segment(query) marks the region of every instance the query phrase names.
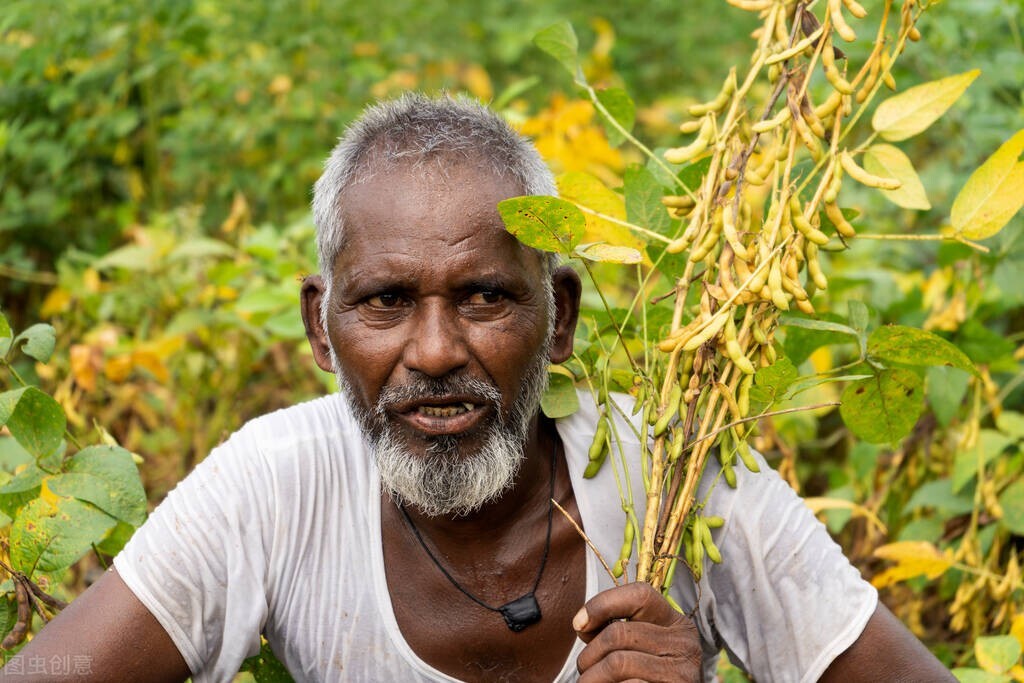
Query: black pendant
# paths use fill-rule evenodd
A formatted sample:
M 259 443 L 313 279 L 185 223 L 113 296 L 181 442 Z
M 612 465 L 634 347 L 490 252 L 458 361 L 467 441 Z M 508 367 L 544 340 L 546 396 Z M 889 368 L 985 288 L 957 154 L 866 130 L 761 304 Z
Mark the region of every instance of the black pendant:
M 539 621 L 541 617 L 541 612 L 535 595 L 531 592 L 498 608 L 498 611 L 502 614 L 509 629 L 514 632 L 518 632 Z

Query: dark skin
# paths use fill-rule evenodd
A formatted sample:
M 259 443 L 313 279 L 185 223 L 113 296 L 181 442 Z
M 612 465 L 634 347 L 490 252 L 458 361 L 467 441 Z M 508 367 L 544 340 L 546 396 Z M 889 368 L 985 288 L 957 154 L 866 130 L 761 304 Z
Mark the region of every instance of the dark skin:
M 344 198 L 348 241 L 339 259 L 327 330 L 319 325 L 319 305 L 325 289 L 319 277 L 308 278 L 302 287 L 303 315 L 318 365 L 331 370 L 328 344 L 333 344 L 360 403 L 373 405 L 381 388 L 405 381 L 412 374 L 463 373 L 492 382 L 503 395 L 499 405 L 482 405 L 457 418 L 426 417 L 408 410 L 389 416 L 413 453 L 422 448 L 425 434 L 459 433 L 470 453 L 489 411 L 506 410 L 517 395 L 521 374 L 543 338 L 548 318 L 540 291 L 541 261 L 504 232 L 494 205 L 520 190 L 465 161 L 445 164 L 445 170 L 411 174 L 400 168 L 378 175 Z M 576 662 L 585 683 L 632 680 L 700 681 L 700 646 L 694 625 L 645 584 L 632 584 L 600 593 L 584 604 L 585 547 L 566 521 L 556 514 L 550 557 L 537 593 L 543 619 L 519 634 L 508 631 L 499 615 L 483 609 L 455 590 L 431 563 L 388 498 L 381 497 L 383 540 L 389 589 L 400 629 L 414 651 L 432 666 L 467 680 L 550 680 L 560 670 L 576 636 L 588 644 Z M 543 549 L 551 454 L 556 452 L 555 498 L 581 523 L 557 435 L 551 422 L 535 418 L 530 427 L 523 466 L 510 490 L 469 517 L 433 518 L 409 510 L 432 550 L 464 587 L 495 607 L 531 589 Z M 189 673 L 180 654 L 157 621 L 112 570 L 54 620 L 23 651 L 25 657 L 82 654 L 91 656 L 91 674 L 78 680 L 129 681 L 183 681 Z M 832 663 L 822 681 L 953 681 L 951 674 L 881 605 L 858 640 Z M 550 361 L 559 362 L 570 356 L 581 288 L 577 276 L 564 267 L 552 275 L 557 307 Z M 19 675 L 17 681 L 47 680 Z

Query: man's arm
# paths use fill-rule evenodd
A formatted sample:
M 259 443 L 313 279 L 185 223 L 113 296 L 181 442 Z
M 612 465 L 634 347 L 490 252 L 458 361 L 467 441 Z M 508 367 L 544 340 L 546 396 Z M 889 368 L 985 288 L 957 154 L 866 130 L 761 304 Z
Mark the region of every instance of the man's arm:
M 24 662 L 40 657 L 49 662 L 54 656 L 75 664 L 70 672 L 59 676 L 61 681 L 89 681 L 179 683 L 190 675 L 187 665 L 168 634 L 156 619 L 131 591 L 115 570 L 111 570 L 66 608 L 19 652 Z M 50 681 L 57 677 L 47 675 L 33 676 L 19 673 L 16 678 L 19 682 Z M 0 679 L 10 678 L 0 671 Z M 24 665 L 22 671 L 32 670 Z
M 835 659 L 819 680 L 823 683 L 848 683 L 886 681 L 909 683 L 939 683 L 945 681 L 954 682 L 955 678 L 925 647 L 880 601 L 860 637 L 844 652 Z

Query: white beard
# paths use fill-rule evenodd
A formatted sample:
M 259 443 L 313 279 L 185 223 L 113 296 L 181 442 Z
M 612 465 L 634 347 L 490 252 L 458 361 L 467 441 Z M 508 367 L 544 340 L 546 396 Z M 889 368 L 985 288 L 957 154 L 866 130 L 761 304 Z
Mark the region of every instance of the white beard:
M 373 411 L 359 404 L 331 348 L 331 355 L 338 383 L 372 450 L 380 475 L 382 489 L 400 505 L 411 505 L 427 516 L 460 516 L 472 513 L 498 497 L 512 485 L 524 458 L 523 448 L 532 422 L 537 413 L 548 382 L 550 335 L 527 367 L 517 396 L 507 415 L 502 411 L 500 390 L 486 381 L 455 376 L 437 379 L 422 376 L 401 387 L 384 387 Z M 388 407 L 398 402 L 454 393 L 476 396 L 475 403 L 489 405 L 492 409 L 482 445 L 476 452 L 462 452 L 461 436 L 444 436 L 427 438 L 426 455 L 413 454 L 407 447 L 406 439 L 388 418 Z

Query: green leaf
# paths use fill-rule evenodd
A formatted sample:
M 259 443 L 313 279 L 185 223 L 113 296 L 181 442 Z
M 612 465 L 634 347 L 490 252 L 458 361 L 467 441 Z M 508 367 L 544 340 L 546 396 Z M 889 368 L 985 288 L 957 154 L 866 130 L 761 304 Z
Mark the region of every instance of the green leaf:
M 983 239 L 998 233 L 1024 205 L 1024 162 L 1020 159 L 1024 150 L 1024 130 L 1020 130 L 1008 140 L 971 175 L 954 201 L 951 212 L 951 223 L 954 229 L 968 239 Z
M 1020 658 L 1022 651 L 1021 643 L 1013 635 L 1005 635 L 1001 636 L 979 636 L 974 645 L 975 656 L 981 668 L 991 673 L 1001 674 L 1007 672 Z
M 895 325 L 888 325 L 876 329 L 871 335 L 868 341 L 868 353 L 873 357 L 886 362 L 900 365 L 916 367 L 941 366 L 954 367 L 968 372 L 976 376 L 981 376 L 973 362 L 957 346 L 934 334 L 917 328 Z
M 54 329 L 50 324 L 39 323 L 31 326 L 15 337 L 13 344 L 15 348 L 21 343 L 23 353 L 43 363 L 48 362 L 55 348 L 56 334 Z
M 1018 478 L 1000 493 L 998 499 L 1003 511 L 1002 524 L 1014 534 L 1024 537 L 1024 479 Z
M 542 79 L 537 74 L 514 81 L 500 92 L 490 106 L 494 111 L 502 111 L 514 100 L 524 94 L 531 89 L 541 83 Z
M 751 388 L 750 399 L 759 404 L 761 410 L 770 406 L 781 399 L 787 390 L 797 378 L 799 374 L 792 362 L 786 356 L 781 356 L 772 365 L 757 369 L 754 378 L 754 384 Z
M 909 209 L 926 210 L 931 208 L 925 189 L 910 159 L 897 147 L 886 144 L 876 144 L 866 149 L 863 160 L 865 169 L 870 173 L 878 176 L 895 178 L 903 183 L 897 190 L 879 190 L 884 196 L 898 206 Z
M 871 443 L 895 443 L 908 434 L 916 422 L 923 408 L 923 382 L 920 376 L 913 371 L 899 368 L 891 368 L 879 372 L 872 378 L 850 383 L 842 392 L 840 412 L 845 423 L 855 435 Z
M 4 593 L 0 598 L 0 637 L 4 636 L 12 630 L 18 620 L 17 611 L 18 613 L 17 602 L 14 593 Z
M 0 488 L 0 510 L 9 517 L 15 517 L 19 508 L 28 502 L 38 497 L 42 481 L 47 473 L 36 466 L 34 460 L 28 467 L 20 472 Z
M 623 88 L 609 88 L 595 91 L 599 102 L 625 131 L 631 132 L 635 121 L 635 104 Z M 625 141 L 625 136 L 613 125 L 602 117 L 602 122 L 605 128 L 609 143 L 613 146 L 617 146 Z
M 262 641 L 260 650 L 258 654 L 244 660 L 240 671 L 251 674 L 255 683 L 293 683 L 293 679 L 284 666 L 276 657 L 266 641 Z
M 862 340 L 862 347 L 866 338 L 866 332 L 869 322 L 869 312 L 866 305 L 863 302 L 853 299 L 848 302 L 848 310 L 850 326 L 858 332 L 858 338 Z
M 112 557 L 121 552 L 136 530 L 136 526 L 120 521 L 105 535 L 102 541 L 96 544 L 97 551 L 101 553 Z
M 578 59 L 578 40 L 570 22 L 562 21 L 543 29 L 534 36 L 533 41 L 536 46 L 560 62 L 575 80 L 583 82 L 583 76 Z
M 1003 409 L 996 418 L 996 425 L 999 430 L 1017 440 L 1024 438 L 1024 414 L 1014 411 Z
M 928 482 L 917 488 L 902 510 L 904 514 L 923 508 L 932 508 L 952 516 L 970 513 L 973 509 L 973 498 L 968 495 L 959 495 L 953 492 L 951 480 L 947 478 Z
M 133 271 L 151 271 L 155 266 L 158 256 L 156 247 L 152 245 L 145 245 L 129 244 L 112 251 L 93 262 L 93 267 L 98 270 L 113 269 L 121 269 Z
M 212 258 L 210 257 L 227 257 L 235 254 L 235 248 L 221 240 L 205 238 L 193 238 L 175 247 L 166 257 L 167 261 L 171 262 L 179 260 Z
M 6 356 L 11 344 L 13 333 L 5 316 L 0 312 L 0 358 Z
M 545 196 L 522 196 L 499 201 L 498 208 L 507 230 L 527 246 L 545 251 L 560 253 L 569 257 L 582 238 L 586 223 L 583 213 L 572 203 L 555 197 Z
M 779 319 L 779 326 L 789 326 L 798 327 L 823 332 L 832 332 L 858 337 L 859 335 L 858 331 L 847 325 L 830 321 L 799 317 L 791 315 L 782 315 Z
M 66 464 L 66 472 L 50 478 L 47 483 L 51 490 L 58 495 L 74 497 L 91 504 L 115 518 L 137 527 L 145 521 L 147 505 L 146 495 L 136 466 L 130 452 L 120 447 L 112 446 L 90 446 L 76 453 Z
M 623 177 L 623 190 L 625 199 L 626 217 L 628 222 L 668 236 L 673 226 L 673 221 L 660 200 L 664 193 L 664 189 L 649 170 L 639 165 L 631 165 L 626 170 Z
M 53 398 L 34 387 L 26 387 L 0 394 L 0 425 L 6 424 L 12 435 L 24 448 L 38 458 L 48 455 L 61 444 L 66 425 L 66 419 L 63 409 Z
M 979 70 L 975 70 L 915 86 L 882 102 L 877 108 L 872 119 L 872 126 L 885 139 L 891 141 L 904 140 L 925 130 L 947 110 L 963 93 L 979 74 Z
M 958 667 L 952 669 L 951 672 L 960 683 L 1011 683 L 1011 677 L 1004 675 L 994 674 L 975 668 Z
M 591 261 L 624 264 L 635 264 L 641 262 L 644 256 L 638 251 L 630 247 L 610 245 L 603 243 L 595 243 L 587 245 L 582 245 L 575 251 L 574 255 Z
M 942 366 L 933 366 L 928 369 L 926 377 L 927 381 L 926 396 L 939 423 L 944 426 L 948 426 L 960 407 L 969 385 L 970 377 L 968 373 L 957 368 Z
M 10 539 L 10 560 L 15 569 L 31 575 L 33 571 L 56 571 L 70 566 L 89 550 L 92 544 L 101 540 L 110 528 L 116 523 L 113 518 L 92 506 L 72 498 L 60 497 L 53 503 L 38 497 L 20 509 L 11 528 Z
M 579 402 L 574 383 L 572 378 L 560 372 L 549 372 L 549 384 L 547 390 L 542 398 L 541 407 L 544 415 L 555 420 L 575 413 L 579 408 Z
M 787 325 L 785 332 L 783 346 L 785 355 L 791 359 L 794 365 L 798 366 L 808 359 L 815 350 L 823 346 L 857 342 L 856 331 L 840 322 L 841 317 L 833 313 L 822 313 L 821 321 L 838 324 L 840 329 L 825 329 L 806 326 L 798 322 L 790 325 L 788 321 L 807 321 L 816 322 L 811 319 L 789 315 L 785 316 L 784 320 L 781 324 Z
M 976 444 L 973 448 L 958 450 L 954 457 L 954 463 L 951 481 L 953 492 L 960 492 L 966 484 L 972 480 L 977 473 L 979 464 L 984 467 L 1001 454 L 1013 443 L 1012 439 L 997 431 L 989 429 L 982 429 Z

